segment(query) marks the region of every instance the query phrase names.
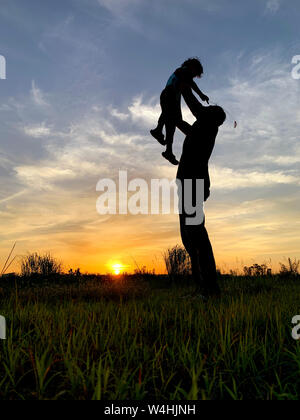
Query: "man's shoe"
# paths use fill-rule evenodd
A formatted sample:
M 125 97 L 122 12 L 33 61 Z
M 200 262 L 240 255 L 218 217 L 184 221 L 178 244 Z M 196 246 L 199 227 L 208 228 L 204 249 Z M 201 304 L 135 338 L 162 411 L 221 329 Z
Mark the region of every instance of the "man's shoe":
M 166 143 L 164 135 L 156 129 L 155 130 L 151 130 L 150 133 L 161 145 L 165 146 L 168 143 Z
M 172 153 L 164 152 L 163 151 L 162 156 L 172 164 L 176 166 L 180 164 L 179 163 L 176 158 L 174 154 Z

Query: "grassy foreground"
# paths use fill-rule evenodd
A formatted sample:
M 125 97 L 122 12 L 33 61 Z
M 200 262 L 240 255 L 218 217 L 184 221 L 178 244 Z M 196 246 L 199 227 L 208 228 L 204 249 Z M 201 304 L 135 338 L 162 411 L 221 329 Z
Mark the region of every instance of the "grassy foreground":
M 262 399 L 298 399 L 300 392 L 300 344 L 291 338 L 292 318 L 300 312 L 300 280 L 275 278 L 226 278 L 221 281 L 223 297 L 205 304 L 198 300 L 183 300 L 179 297 L 188 291 L 188 287 L 158 288 L 159 277 L 155 284 L 138 278 L 133 278 L 104 285 L 95 280 L 79 285 L 53 285 L 28 289 L 1 291 L 0 314 L 7 318 L 8 328 L 8 339 L 0 342 L 0 399 L 155 399 L 159 400 Z

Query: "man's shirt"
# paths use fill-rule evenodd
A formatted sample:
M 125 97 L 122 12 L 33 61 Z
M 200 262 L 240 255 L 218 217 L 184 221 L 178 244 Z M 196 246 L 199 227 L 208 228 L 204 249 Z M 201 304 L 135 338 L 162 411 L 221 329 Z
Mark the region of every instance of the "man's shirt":
M 204 179 L 205 195 L 205 200 L 207 199 L 210 193 L 210 179 L 208 165 L 209 161 L 215 145 L 215 141 L 218 133 L 218 127 L 211 125 L 205 121 L 205 110 L 203 113 L 203 119 L 198 119 L 194 124 L 190 133 L 186 138 L 184 142 L 182 155 L 178 169 L 177 178 L 183 182 L 184 179 Z

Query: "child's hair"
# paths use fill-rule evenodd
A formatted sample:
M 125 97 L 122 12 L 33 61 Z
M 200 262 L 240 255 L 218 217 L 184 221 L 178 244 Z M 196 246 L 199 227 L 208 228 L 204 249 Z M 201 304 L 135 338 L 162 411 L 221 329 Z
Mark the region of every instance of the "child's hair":
M 196 58 L 191 58 L 187 60 L 183 63 L 181 67 L 187 67 L 194 66 L 197 72 L 197 76 L 201 76 L 203 73 L 203 67 L 199 59 L 200 58 L 194 57 Z

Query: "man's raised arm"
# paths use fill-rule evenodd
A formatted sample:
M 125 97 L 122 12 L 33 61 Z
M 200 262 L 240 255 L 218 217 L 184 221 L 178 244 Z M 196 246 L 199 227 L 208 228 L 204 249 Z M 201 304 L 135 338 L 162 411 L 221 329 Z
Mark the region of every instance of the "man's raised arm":
M 201 120 L 202 115 L 205 108 L 198 100 L 195 96 L 190 88 L 186 87 L 182 92 L 183 97 L 187 105 L 197 120 Z

